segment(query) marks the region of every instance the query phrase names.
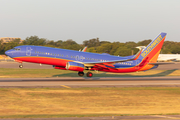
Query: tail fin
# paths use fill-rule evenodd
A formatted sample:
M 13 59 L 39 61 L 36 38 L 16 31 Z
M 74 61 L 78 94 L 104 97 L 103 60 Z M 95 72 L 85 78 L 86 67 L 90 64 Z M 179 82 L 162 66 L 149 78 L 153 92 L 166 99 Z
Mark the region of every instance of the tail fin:
M 148 61 L 150 63 L 154 63 L 156 62 L 161 49 L 163 44 L 166 37 L 166 33 L 162 33 L 164 32 L 161 33 L 147 46 L 142 52 L 139 58 L 139 59 Z

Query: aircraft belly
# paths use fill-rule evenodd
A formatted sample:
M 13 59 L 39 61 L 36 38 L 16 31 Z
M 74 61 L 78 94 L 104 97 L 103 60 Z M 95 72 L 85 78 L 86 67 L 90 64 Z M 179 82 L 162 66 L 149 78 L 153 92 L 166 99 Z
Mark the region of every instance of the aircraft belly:
M 53 65 L 65 67 L 67 62 L 70 60 L 59 59 L 57 58 L 50 58 L 46 57 L 48 58 L 44 57 L 17 57 L 19 58 L 15 58 L 13 59 L 25 62 L 39 63 L 44 64 Z

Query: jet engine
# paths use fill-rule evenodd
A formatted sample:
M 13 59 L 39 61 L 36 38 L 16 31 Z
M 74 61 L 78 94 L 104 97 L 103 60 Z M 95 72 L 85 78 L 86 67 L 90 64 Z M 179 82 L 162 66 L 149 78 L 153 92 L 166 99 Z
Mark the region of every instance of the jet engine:
M 65 67 L 57 66 L 52 66 L 56 69 L 60 69 L 65 70 L 67 69 Z
M 67 70 L 78 71 L 82 72 L 84 69 L 84 64 L 73 62 L 67 62 L 66 67 L 65 67 Z

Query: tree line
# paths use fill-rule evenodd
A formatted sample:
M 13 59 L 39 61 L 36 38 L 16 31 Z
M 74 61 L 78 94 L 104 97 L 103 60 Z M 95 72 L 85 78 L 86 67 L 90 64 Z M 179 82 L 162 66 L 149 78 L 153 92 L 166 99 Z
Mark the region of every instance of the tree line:
M 13 47 L 21 45 L 34 45 L 52 47 L 65 49 L 76 50 L 82 50 L 85 46 L 89 47 L 87 48 L 87 52 L 100 53 L 107 53 L 112 55 L 127 56 L 137 53 L 139 50 L 136 48 L 134 47 L 141 46 L 146 46 L 153 40 L 145 40 L 135 43 L 137 42 L 132 41 L 123 43 L 124 42 L 117 42 L 101 41 L 97 38 L 92 39 L 83 41 L 82 45 L 77 43 L 71 39 L 65 41 L 61 40 L 56 41 L 52 40 L 48 40 L 43 38 L 39 38 L 38 36 L 29 36 L 31 37 L 27 37 L 22 43 L 18 43 L 20 42 L 20 39 L 17 39 L 8 43 L 3 43 L 1 39 L 0 42 L 0 54 L 5 54 L 5 50 L 6 51 L 13 48 Z M 166 41 L 165 41 L 162 48 L 161 53 L 166 54 L 180 54 L 180 42 Z

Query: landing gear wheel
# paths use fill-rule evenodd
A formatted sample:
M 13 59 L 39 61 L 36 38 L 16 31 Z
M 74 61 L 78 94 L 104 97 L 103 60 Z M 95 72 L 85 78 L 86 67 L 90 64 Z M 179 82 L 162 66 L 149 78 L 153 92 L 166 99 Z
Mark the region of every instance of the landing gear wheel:
M 23 65 L 19 65 L 19 68 L 23 68 Z
M 87 77 L 92 77 L 94 75 L 90 72 L 87 72 L 86 76 L 87 74 Z
M 84 76 L 84 72 L 78 72 L 79 77 L 80 76 Z

